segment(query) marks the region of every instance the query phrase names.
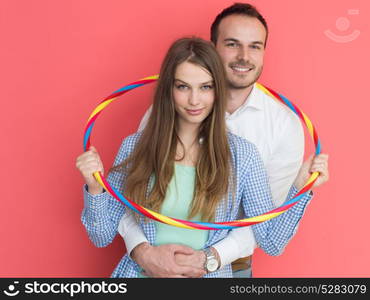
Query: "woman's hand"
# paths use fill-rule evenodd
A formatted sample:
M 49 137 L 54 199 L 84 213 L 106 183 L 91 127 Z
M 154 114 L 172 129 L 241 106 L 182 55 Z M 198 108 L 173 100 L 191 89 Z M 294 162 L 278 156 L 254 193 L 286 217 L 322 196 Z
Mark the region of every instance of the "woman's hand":
M 320 154 L 316 156 L 312 155 L 303 163 L 301 167 L 294 183 L 295 187 L 299 190 L 302 189 L 305 184 L 308 180 L 312 173 L 319 172 L 319 175 L 312 187 L 313 188 L 317 187 L 329 180 L 328 161 L 328 154 Z
M 89 192 L 92 194 L 98 194 L 103 192 L 103 189 L 99 183 L 93 175 L 93 173 L 99 171 L 104 174 L 103 164 L 97 151 L 95 147 L 91 146 L 88 151 L 84 152 L 84 153 L 77 157 L 76 164 L 77 169 L 80 171 L 88 187 Z

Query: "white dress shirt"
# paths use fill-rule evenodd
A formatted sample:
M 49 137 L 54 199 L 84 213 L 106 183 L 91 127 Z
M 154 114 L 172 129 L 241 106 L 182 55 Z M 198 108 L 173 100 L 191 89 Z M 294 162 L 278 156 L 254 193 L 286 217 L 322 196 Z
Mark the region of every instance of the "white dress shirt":
M 244 104 L 231 114 L 226 113 L 226 122 L 229 131 L 246 139 L 256 145 L 261 155 L 269 177 L 274 204 L 278 207 L 284 202 L 290 188 L 296 177 L 303 160 L 304 148 L 304 133 L 299 118 L 288 108 L 271 97 L 254 85 Z M 218 251 L 221 261 L 221 267 L 239 258 L 252 255 L 257 245 L 251 227 L 242 227 L 233 230 L 222 240 L 213 246 Z M 139 243 L 148 242 L 143 232 L 130 211 L 130 214 L 125 214 L 120 221 L 118 230 L 125 242 L 128 255 Z M 145 114 L 139 126 L 139 131 L 145 127 L 151 112 L 151 106 Z

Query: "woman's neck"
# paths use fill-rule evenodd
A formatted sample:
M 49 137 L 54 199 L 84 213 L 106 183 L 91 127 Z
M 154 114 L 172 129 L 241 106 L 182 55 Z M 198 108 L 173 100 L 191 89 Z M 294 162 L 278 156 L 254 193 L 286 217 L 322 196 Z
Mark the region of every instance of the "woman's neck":
M 184 158 L 176 163 L 185 165 L 194 166 L 196 165 L 199 149 L 198 132 L 199 134 L 199 125 L 195 124 L 185 123 L 179 122 L 178 132 L 178 136 L 180 139 L 183 145 L 178 142 L 176 154 L 177 159 Z
M 190 147 L 198 137 L 199 130 L 199 126 L 198 124 L 194 124 L 182 122 L 179 122 L 178 133 L 178 135 L 180 139 L 186 148 Z

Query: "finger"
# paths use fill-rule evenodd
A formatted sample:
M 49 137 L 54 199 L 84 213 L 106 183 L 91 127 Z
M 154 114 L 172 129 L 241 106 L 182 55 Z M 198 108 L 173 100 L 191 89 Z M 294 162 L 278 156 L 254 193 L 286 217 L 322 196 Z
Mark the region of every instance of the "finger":
M 328 160 L 329 159 L 329 155 L 325 153 L 322 153 L 316 156 L 319 157 L 323 159 Z
M 329 177 L 329 173 L 327 169 L 325 168 L 321 169 L 319 169 L 316 171 L 320 173 L 319 174 L 318 178 L 317 178 L 321 185 L 321 183 L 327 181 Z
M 80 169 L 82 173 L 85 177 L 91 177 L 95 178 L 94 174 L 97 172 L 100 172 L 100 170 L 96 168 L 90 168 L 92 169 L 88 168 L 90 169 Z
M 170 275 L 167 277 L 164 278 L 188 278 L 188 276 L 180 275 Z
M 180 245 L 173 245 L 173 251 L 176 252 L 185 254 L 190 255 L 195 253 L 195 251 L 191 248 L 186 246 Z
M 104 174 L 104 168 L 102 163 L 99 159 L 99 164 L 102 174 Z
M 314 160 L 314 155 L 310 155 L 303 163 L 301 167 L 302 170 L 308 170 L 312 164 L 313 158 Z
M 325 170 L 324 168 L 314 168 L 313 170 L 312 168 L 310 172 L 313 173 L 317 173 L 315 172 L 319 173 L 319 176 L 324 174 Z
M 326 168 L 326 165 L 323 163 L 316 163 L 312 165 L 310 169 L 310 171 L 314 170 L 315 169 L 322 169 Z
M 312 153 L 306 160 L 306 161 L 311 162 L 312 162 L 312 161 L 315 157 L 314 153 L 313 155 Z
M 93 151 L 93 152 L 97 153 L 97 151 L 95 147 L 91 145 L 89 149 L 89 151 Z
M 328 169 L 326 165 L 324 164 L 317 164 L 313 165 L 310 169 L 311 172 L 317 172 L 315 171 L 323 173 L 326 172 L 327 174 L 328 170 Z
M 178 268 L 177 268 L 174 270 L 176 274 L 181 274 L 190 277 L 199 277 L 204 275 L 205 273 L 205 271 L 201 269 L 195 268 L 193 267 L 183 266 Z
M 98 162 L 94 161 L 90 161 L 86 162 L 82 164 L 81 165 L 81 169 L 88 170 L 97 170 L 99 169 L 100 171 L 100 166 Z
M 85 153 L 79 157 L 78 157 L 77 161 L 80 162 L 84 162 L 93 160 L 97 160 L 98 162 L 99 158 L 97 155 L 92 152 L 89 151 Z
M 91 163 L 97 163 L 98 165 L 99 161 L 96 157 L 92 155 L 93 156 L 88 156 L 83 160 L 85 163 L 89 163 L 93 162 Z
M 320 163 L 327 164 L 328 162 L 328 160 L 324 158 L 318 158 L 318 157 L 314 159 L 312 163 L 314 164 L 316 163 Z
M 144 271 L 140 274 L 144 275 L 142 276 L 151 277 L 147 274 L 149 273 L 147 273 Z

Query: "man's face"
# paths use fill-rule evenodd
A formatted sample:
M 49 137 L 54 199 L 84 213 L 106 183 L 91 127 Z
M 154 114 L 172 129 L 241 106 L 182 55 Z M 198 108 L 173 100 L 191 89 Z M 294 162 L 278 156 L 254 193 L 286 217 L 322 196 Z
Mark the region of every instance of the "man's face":
M 223 61 L 227 76 L 229 87 L 233 89 L 243 89 L 248 87 L 258 80 L 263 68 L 264 48 L 266 37 L 266 31 L 264 26 L 257 18 L 240 15 L 232 15 L 223 19 L 220 23 L 218 29 L 218 37 L 216 46 L 217 50 Z

